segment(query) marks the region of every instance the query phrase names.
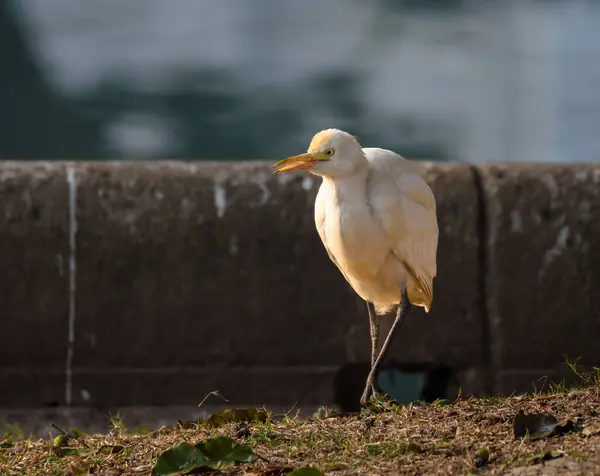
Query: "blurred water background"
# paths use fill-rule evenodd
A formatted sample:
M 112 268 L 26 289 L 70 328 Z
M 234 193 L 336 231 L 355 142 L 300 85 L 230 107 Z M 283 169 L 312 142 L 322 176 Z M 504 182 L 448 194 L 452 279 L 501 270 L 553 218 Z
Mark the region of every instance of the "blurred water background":
M 0 51 L 4 60 L 0 80 L 0 158 L 109 159 L 275 159 L 304 150 L 313 133 L 324 127 L 338 127 L 356 134 L 365 146 L 385 146 L 414 159 L 469 161 L 597 161 L 600 157 L 600 1 L 584 0 L 118 0 L 4 0 L 0 4 Z

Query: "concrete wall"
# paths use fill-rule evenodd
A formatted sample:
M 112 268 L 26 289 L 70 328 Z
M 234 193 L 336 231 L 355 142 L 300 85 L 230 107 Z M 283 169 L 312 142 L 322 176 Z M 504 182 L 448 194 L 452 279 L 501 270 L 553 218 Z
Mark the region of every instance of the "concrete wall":
M 195 405 L 209 392 L 217 389 L 233 403 L 314 405 L 334 402 L 336 374 L 347 364 L 368 361 L 370 348 L 366 309 L 329 260 L 314 229 L 312 210 L 319 179 L 308 175 L 272 176 L 269 162 L 229 163 L 0 163 L 0 310 L 0 405 L 24 407 L 63 405 Z M 428 315 L 416 309 L 398 335 L 391 354 L 401 363 L 451 365 L 465 394 L 532 390 L 532 380 L 560 374 L 564 352 L 593 364 L 600 363 L 600 292 L 600 248 L 595 246 L 600 236 L 600 166 L 497 165 L 480 167 L 452 164 L 424 164 L 426 177 L 437 198 L 440 230 L 439 265 L 433 308 Z

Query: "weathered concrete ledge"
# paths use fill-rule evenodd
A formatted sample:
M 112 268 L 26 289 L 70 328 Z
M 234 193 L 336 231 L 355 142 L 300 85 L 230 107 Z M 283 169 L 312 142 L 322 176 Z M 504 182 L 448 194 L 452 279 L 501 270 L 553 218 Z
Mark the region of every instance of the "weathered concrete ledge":
M 0 282 L 3 315 L 0 321 L 0 405 L 16 407 L 58 406 L 195 405 L 209 392 L 217 389 L 233 403 L 285 405 L 298 401 L 302 405 L 334 403 L 336 375 L 345 365 L 368 360 L 370 347 L 366 309 L 331 264 L 314 230 L 313 207 L 319 179 L 308 175 L 272 176 L 269 162 L 221 163 L 46 163 L 0 162 L 0 252 L 3 264 Z M 559 371 L 563 352 L 595 364 L 600 360 L 598 307 L 600 295 L 593 292 L 600 279 L 600 252 L 592 245 L 600 234 L 594 215 L 598 213 L 600 166 L 486 166 L 447 163 L 422 165 L 437 198 L 440 230 L 439 271 L 432 313 L 414 312 L 394 344 L 393 358 L 406 364 L 443 364 L 454 368 L 464 395 L 530 389 L 534 379 Z
M 486 295 L 489 318 L 495 382 L 494 388 L 508 392 L 512 390 L 531 390 L 544 384 L 544 377 L 556 378 L 565 370 L 563 353 L 573 359 L 581 357 L 581 363 L 598 366 L 600 362 L 600 245 L 600 166 L 588 164 L 558 165 L 513 165 L 485 165 L 480 171 L 485 192 L 485 204 L 487 216 L 487 286 Z

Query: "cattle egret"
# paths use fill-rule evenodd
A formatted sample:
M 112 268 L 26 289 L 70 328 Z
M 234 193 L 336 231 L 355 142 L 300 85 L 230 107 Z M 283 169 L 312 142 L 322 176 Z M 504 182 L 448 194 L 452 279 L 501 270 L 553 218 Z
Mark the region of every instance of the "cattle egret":
M 366 301 L 370 321 L 371 347 L 371 367 L 361 399 L 363 406 L 373 396 L 377 395 L 375 380 L 377 369 L 384 358 L 394 332 L 405 319 L 412 305 L 421 306 L 429 313 L 433 298 L 433 280 L 437 272 L 436 257 L 438 241 L 438 228 L 435 197 L 429 187 L 419 174 L 416 164 L 389 150 L 378 148 L 363 148 L 352 135 L 337 129 L 328 129 L 319 132 L 314 136 L 306 153 L 279 161 L 273 166 L 275 174 L 300 169 L 322 177 L 322 182 L 316 198 L 314 214 L 316 228 L 330 258 L 357 294 Z M 378 315 L 385 314 L 398 304 L 398 311 L 378 356 L 379 332 Z

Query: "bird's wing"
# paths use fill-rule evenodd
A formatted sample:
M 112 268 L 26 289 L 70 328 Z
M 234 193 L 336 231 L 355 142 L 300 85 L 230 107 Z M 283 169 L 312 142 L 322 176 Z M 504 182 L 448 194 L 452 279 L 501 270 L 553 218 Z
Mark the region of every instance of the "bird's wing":
M 420 175 L 418 167 L 413 163 L 390 151 L 382 149 L 364 149 L 371 168 L 368 191 L 370 204 L 388 239 L 389 245 L 397 257 L 405 266 L 418 284 L 421 297 L 413 304 L 422 305 L 428 312 L 433 298 L 433 279 L 437 273 L 436 259 L 438 240 L 438 228 L 435 197 L 427 184 Z

